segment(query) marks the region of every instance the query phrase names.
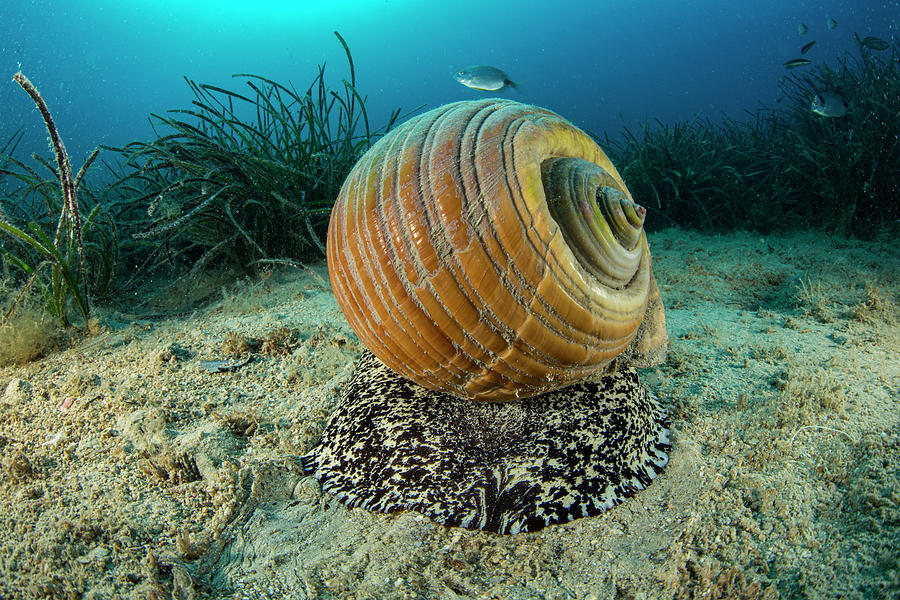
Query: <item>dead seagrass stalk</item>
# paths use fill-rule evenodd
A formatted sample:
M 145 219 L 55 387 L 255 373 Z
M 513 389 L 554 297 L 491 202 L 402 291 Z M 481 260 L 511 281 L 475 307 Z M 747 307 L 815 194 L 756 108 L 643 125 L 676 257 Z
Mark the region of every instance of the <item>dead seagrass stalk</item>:
M 412 119 L 385 136 L 362 157 L 347 178 L 333 209 L 327 240 L 328 265 L 334 293 L 352 328 L 371 352 L 396 373 L 423 386 L 464 398 L 501 401 L 529 397 L 603 374 L 610 363 L 632 343 L 649 306 L 656 307 L 655 320 L 663 319 L 643 225 L 645 209 L 636 204 L 610 160 L 590 137 L 558 115 L 543 109 L 503 99 L 451 103 Z M 640 352 L 648 353 L 666 344 L 664 325 L 649 336 Z

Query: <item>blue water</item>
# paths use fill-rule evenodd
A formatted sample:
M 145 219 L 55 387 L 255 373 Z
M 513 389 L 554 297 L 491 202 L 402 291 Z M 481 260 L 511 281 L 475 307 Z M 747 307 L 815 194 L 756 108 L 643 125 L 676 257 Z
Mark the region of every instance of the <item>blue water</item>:
M 632 2 L 520 0 L 423 2 L 410 0 L 178 1 L 3 0 L 0 10 L 0 144 L 21 127 L 27 133 L 16 156 L 23 158 L 32 151 L 46 152 L 46 133 L 30 99 L 11 79 L 20 68 L 40 90 L 49 105 L 76 169 L 97 144 L 117 145 L 152 137 L 148 115 L 190 106 L 191 94 L 182 77 L 235 89 L 245 84 L 231 79 L 232 73 L 251 72 L 306 89 L 322 60 L 327 62 L 327 77 L 336 88 L 348 73 L 342 49 L 331 32 L 338 30 L 349 43 L 357 66 L 358 88 L 367 98 L 372 125 L 382 125 L 393 108 L 433 107 L 451 101 L 485 96 L 452 80 L 451 72 L 471 64 L 490 64 L 504 69 L 522 88 L 502 92 L 508 97 L 553 109 L 592 133 L 615 135 L 655 118 L 668 123 L 697 117 L 742 117 L 745 112 L 776 105 L 785 61 L 799 56 L 799 48 L 810 40 L 818 43 L 807 56 L 815 62 L 830 61 L 855 47 L 853 32 L 889 39 L 900 29 L 900 3 L 896 0 L 817 1 L 751 0 L 675 2 L 660 0 Z M 839 21 L 836 30 L 825 27 L 829 16 Z M 801 21 L 810 28 L 805 36 L 797 32 Z

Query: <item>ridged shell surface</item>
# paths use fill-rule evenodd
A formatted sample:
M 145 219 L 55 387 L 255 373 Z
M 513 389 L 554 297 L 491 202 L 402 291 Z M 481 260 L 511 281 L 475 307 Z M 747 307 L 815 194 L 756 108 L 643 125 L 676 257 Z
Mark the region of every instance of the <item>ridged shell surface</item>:
M 508 400 L 548 391 L 600 374 L 632 340 L 646 310 L 652 280 L 650 256 L 643 228 L 644 209 L 635 203 L 612 163 L 591 138 L 554 112 L 504 99 L 450 103 L 409 120 L 381 139 L 359 160 L 346 180 L 332 212 L 327 241 L 328 266 L 335 296 L 350 324 L 367 348 L 396 373 L 424 386 L 462 397 L 485 400 Z

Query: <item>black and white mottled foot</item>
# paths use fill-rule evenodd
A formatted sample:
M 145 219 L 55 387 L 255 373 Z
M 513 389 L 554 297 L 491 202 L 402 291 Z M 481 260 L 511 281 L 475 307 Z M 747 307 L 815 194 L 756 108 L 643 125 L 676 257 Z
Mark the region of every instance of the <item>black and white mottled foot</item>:
M 320 444 L 303 459 L 327 491 L 349 506 L 384 512 L 416 510 L 442 524 L 506 533 L 529 531 L 601 513 L 648 486 L 668 461 L 669 433 L 666 413 L 654 396 L 639 383 L 635 369 L 624 369 L 595 382 L 582 383 L 525 400 L 503 403 L 470 401 L 435 392 L 398 377 L 367 351 L 361 358 L 337 408 L 327 424 Z

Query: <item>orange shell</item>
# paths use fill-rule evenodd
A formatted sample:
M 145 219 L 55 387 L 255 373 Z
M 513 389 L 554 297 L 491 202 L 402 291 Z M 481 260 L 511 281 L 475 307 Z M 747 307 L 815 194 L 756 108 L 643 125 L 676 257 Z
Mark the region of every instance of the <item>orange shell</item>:
M 360 159 L 346 179 L 332 212 L 327 241 L 328 268 L 335 296 L 351 326 L 368 349 L 395 372 L 426 387 L 473 399 L 509 400 L 555 389 L 601 373 L 631 342 L 645 312 L 652 278 L 650 254 L 642 228 L 644 209 L 636 205 L 612 163 L 591 138 L 558 115 L 540 108 L 501 99 L 451 103 L 409 120 L 381 139 Z

